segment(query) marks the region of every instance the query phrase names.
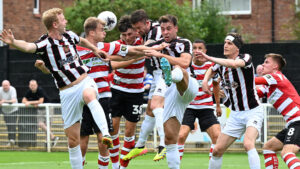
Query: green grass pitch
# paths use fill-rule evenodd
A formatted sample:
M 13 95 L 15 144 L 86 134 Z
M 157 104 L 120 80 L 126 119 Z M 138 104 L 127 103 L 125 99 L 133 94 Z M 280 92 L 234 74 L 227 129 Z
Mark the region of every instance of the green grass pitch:
M 53 152 L 49 153 L 45 152 L 24 152 L 4 151 L 0 153 L 0 169 L 70 169 L 69 158 L 67 152 Z M 152 161 L 155 154 L 153 153 L 149 153 L 131 161 L 127 169 L 168 169 L 166 159 L 159 162 Z M 204 169 L 208 168 L 208 154 L 202 153 L 185 153 L 183 159 L 181 163 L 181 169 Z M 222 169 L 249 169 L 248 159 L 246 153 L 226 153 L 223 157 L 223 164 Z M 86 159 L 87 163 L 84 169 L 97 169 L 97 152 L 88 152 Z M 287 167 L 278 154 L 279 160 L 279 169 L 287 169 Z M 261 163 L 261 168 L 264 168 L 264 160 L 262 155 L 260 153 Z

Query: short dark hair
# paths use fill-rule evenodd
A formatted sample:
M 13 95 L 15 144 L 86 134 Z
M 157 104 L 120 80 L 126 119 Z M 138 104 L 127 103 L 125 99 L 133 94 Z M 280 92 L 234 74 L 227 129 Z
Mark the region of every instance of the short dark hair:
M 178 26 L 177 25 L 178 20 L 176 16 L 168 14 L 163 16 L 162 15 L 159 19 L 159 22 L 160 24 L 163 23 L 171 22 L 174 26 Z
M 195 39 L 193 43 L 200 43 L 204 44 L 205 49 L 206 47 L 206 42 L 205 41 L 200 39 L 196 39 L 196 41 Z
M 278 64 L 279 68 L 280 72 L 285 65 L 286 65 L 286 61 L 284 57 L 283 59 L 283 56 L 279 54 L 273 53 L 268 53 L 270 54 L 266 54 L 265 57 L 265 58 L 269 58 L 270 57 Z
M 240 49 L 244 44 L 243 39 L 242 41 L 242 36 L 240 34 L 231 32 L 232 33 L 228 33 L 226 37 L 229 36 L 235 37 L 234 38 L 234 40 L 232 42 Z
M 121 17 L 118 24 L 118 30 L 121 32 L 125 32 L 129 29 L 133 29 L 133 28 L 130 21 L 130 17 L 129 15 L 125 15 Z
M 146 22 L 149 18 L 146 12 L 144 11 L 146 10 L 140 9 L 135 11 L 131 14 L 131 18 L 130 20 L 132 24 L 136 24 L 136 23 L 141 21 Z

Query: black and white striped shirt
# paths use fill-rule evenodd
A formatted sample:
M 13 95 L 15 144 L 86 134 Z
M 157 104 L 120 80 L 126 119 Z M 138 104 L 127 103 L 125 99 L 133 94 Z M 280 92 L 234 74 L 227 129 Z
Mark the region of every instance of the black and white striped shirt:
M 223 88 L 226 95 L 226 100 L 224 101 L 224 105 L 234 111 L 243 111 L 252 109 L 256 107 L 260 104 L 257 93 L 255 88 L 254 73 L 254 67 L 252 63 L 252 57 L 248 54 L 239 55 L 236 59 L 241 59 L 245 61 L 245 66 L 237 68 L 230 68 L 216 64 L 211 68 L 214 72 L 218 73 L 221 78 L 221 85 Z
M 192 55 L 192 44 L 190 41 L 190 40 L 182 38 L 177 36 L 177 38 L 167 43 L 171 44 L 169 46 L 162 50 L 162 53 L 175 57 L 181 57 L 179 56 L 183 53 L 190 53 L 188 54 Z M 156 58 L 157 61 L 151 64 L 153 64 L 153 68 L 157 70 L 158 69 L 160 69 L 160 65 L 159 58 L 153 57 L 151 58 Z M 162 44 L 162 43 L 166 41 L 163 39 L 161 39 L 148 45 L 149 46 L 154 46 Z
M 151 21 L 150 26 L 151 24 L 148 34 L 145 34 L 143 37 L 144 42 L 146 42 L 148 40 L 152 40 L 157 41 L 162 38 L 162 34 L 160 24 L 157 22 L 155 22 Z
M 78 78 L 83 74 L 89 71 L 89 68 L 82 63 L 76 49 L 76 44 L 78 44 L 80 39 L 74 32 L 70 31 L 66 31 L 62 36 L 62 40 L 57 40 L 50 37 L 48 34 L 42 35 L 40 39 L 35 43 L 37 47 L 36 53 L 40 56 L 45 63 L 45 66 L 49 69 L 53 76 L 57 87 L 61 88 L 68 85 L 74 81 Z

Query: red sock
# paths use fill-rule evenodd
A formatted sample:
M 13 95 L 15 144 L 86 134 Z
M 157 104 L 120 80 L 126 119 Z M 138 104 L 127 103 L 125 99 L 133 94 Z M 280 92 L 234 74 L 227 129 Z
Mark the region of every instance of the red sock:
M 265 165 L 266 169 L 278 169 L 278 159 L 275 152 L 273 151 L 267 150 L 263 150 L 263 152 L 265 160 Z
M 130 152 L 130 150 L 134 148 L 135 142 L 135 136 L 131 136 L 133 137 L 124 137 L 124 144 L 121 150 L 121 153 L 120 166 L 125 167 L 127 167 L 129 163 L 129 160 L 126 161 L 121 159 Z
M 119 148 L 120 146 L 119 137 L 118 135 L 114 135 L 113 137 L 112 135 L 113 143 L 113 148 L 111 148 L 109 149 L 110 155 L 110 156 L 112 163 L 118 163 L 119 161 Z
M 298 159 L 294 153 L 286 153 L 282 158 L 287 165 L 289 169 L 300 169 L 300 160 Z
M 98 167 L 101 168 L 108 167 L 109 163 L 109 156 L 101 156 L 99 153 L 98 158 Z

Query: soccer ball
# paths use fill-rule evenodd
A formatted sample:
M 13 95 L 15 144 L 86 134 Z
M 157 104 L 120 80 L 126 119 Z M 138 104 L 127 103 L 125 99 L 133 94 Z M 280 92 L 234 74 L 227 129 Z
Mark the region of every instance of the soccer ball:
M 115 14 L 113 12 L 109 11 L 104 11 L 100 13 L 97 18 L 98 18 L 104 21 L 105 23 L 106 21 L 106 24 L 105 29 L 109 31 L 111 31 L 116 26 L 117 22 L 117 18 Z

